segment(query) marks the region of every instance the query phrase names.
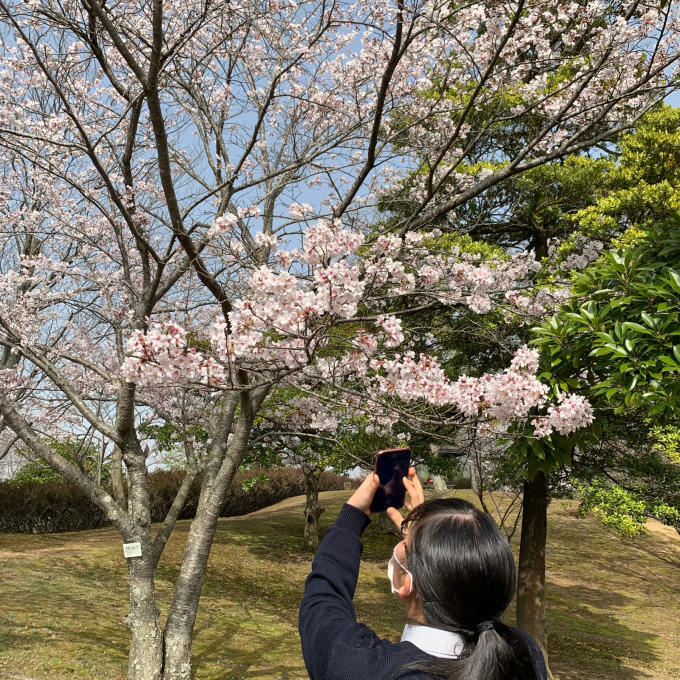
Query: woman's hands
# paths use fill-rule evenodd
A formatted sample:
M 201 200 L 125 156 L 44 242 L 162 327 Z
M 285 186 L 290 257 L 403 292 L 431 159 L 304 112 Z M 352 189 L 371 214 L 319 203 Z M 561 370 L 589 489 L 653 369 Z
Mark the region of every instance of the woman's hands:
M 364 512 L 367 516 L 371 516 L 370 506 L 376 491 L 379 486 L 379 477 L 374 473 L 370 473 L 356 490 L 347 502 L 349 504 Z M 419 505 L 424 502 L 424 494 L 422 486 L 416 472 L 415 468 L 410 467 L 408 471 L 408 475 L 403 477 L 404 486 L 408 495 L 405 502 L 405 507 L 409 512 Z M 399 510 L 392 508 L 388 508 L 386 512 L 391 519 L 400 531 L 403 518 Z
M 414 467 L 410 467 L 408 471 L 408 476 L 403 477 L 403 483 L 408 495 L 405 501 L 405 507 L 409 512 L 424 502 L 424 492 L 421 484 Z M 403 536 L 402 527 L 403 517 L 400 511 L 395 508 L 387 508 L 386 513 Z

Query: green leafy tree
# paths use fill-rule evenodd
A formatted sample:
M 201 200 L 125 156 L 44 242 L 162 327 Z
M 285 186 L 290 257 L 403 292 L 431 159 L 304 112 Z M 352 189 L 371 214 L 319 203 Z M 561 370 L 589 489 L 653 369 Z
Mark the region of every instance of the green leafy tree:
M 444 232 L 441 237 L 432 240 L 432 247 L 457 247 L 463 252 L 483 258 L 503 256 L 520 249 L 531 249 L 539 260 L 547 261 L 551 242 L 563 243 L 571 239 L 577 226 L 569 217 L 597 200 L 611 162 L 607 158 L 571 157 L 535 168 L 495 186 L 462 206 L 435 225 Z M 552 490 L 561 483 L 559 470 L 570 461 L 573 444 L 567 439 L 556 435 L 547 448 L 532 437 L 518 437 L 521 433 L 514 430 L 511 434 L 514 444 L 507 449 L 504 456 L 487 456 L 486 474 L 502 486 L 515 485 L 522 490 L 523 504 L 517 609 L 519 625 L 532 634 L 546 652 L 544 601 L 545 579 L 545 547 L 547 536 L 547 509 Z M 472 375 L 480 375 L 506 365 L 514 350 L 531 339 L 529 317 L 500 307 L 492 314 L 478 315 L 467 309 L 453 315 L 445 310 L 431 310 L 410 321 L 411 326 L 423 328 L 423 349 L 431 351 L 436 346 L 437 355 L 445 358 L 445 369 L 451 378 L 463 372 Z M 564 279 L 564 273 L 558 266 L 527 282 L 527 287 L 533 286 L 536 297 L 542 289 L 548 302 L 558 274 Z M 480 172 L 481 164 L 472 162 L 458 167 L 458 172 L 474 175 Z M 504 132 L 511 138 L 514 131 L 509 129 Z M 407 212 L 405 203 L 399 208 Z
M 463 250 L 484 247 L 502 252 L 532 248 L 537 258 L 550 263 L 533 282 L 536 294 L 548 299 L 558 280 L 568 277 L 569 255 L 577 254 L 589 240 L 598 239 L 604 245 L 633 242 L 650 222 L 669 214 L 677 201 L 680 110 L 662 105 L 642 119 L 634 130 L 602 145 L 595 156 L 570 156 L 512 177 L 477 196 L 435 223 L 452 243 L 464 243 Z M 545 647 L 544 613 L 542 604 L 545 578 L 545 546 L 547 530 L 547 506 L 551 495 L 564 492 L 566 474 L 583 470 L 591 477 L 595 469 L 624 471 L 622 460 L 600 445 L 602 434 L 592 429 L 585 436 L 567 438 L 556 433 L 542 443 L 529 433 L 513 432 L 503 463 L 492 474 L 523 486 L 522 546 L 519 565 L 518 620 Z M 507 353 L 532 338 L 526 319 L 516 314 L 486 315 L 483 319 L 469 312 L 454 316 L 432 312 L 423 316 L 422 328 L 429 328 L 437 344 L 450 347 L 448 368 L 453 375 L 460 366 L 470 373 L 486 371 L 507 362 Z M 647 424 L 628 413 L 615 416 L 607 410 L 599 416 L 621 431 L 642 435 L 650 430 Z M 480 171 L 496 170 L 505 164 L 501 152 L 493 162 L 483 158 L 483 152 L 476 158 L 473 153 L 456 171 L 476 176 Z M 507 143 L 509 150 L 536 121 L 519 121 L 520 130 L 496 127 L 498 149 Z M 567 375 L 552 384 L 556 394 L 578 388 L 576 376 Z M 386 209 L 406 215 L 410 208 L 405 193 L 385 205 Z M 653 495 L 652 489 L 659 486 L 646 474 L 645 495 Z M 593 463 L 585 465 L 584 452 Z M 425 166 L 418 171 L 421 176 L 428 171 Z
M 624 498 L 643 507 L 645 512 L 677 527 L 680 502 L 677 448 L 680 411 L 680 272 L 676 269 L 680 260 L 680 217 L 676 214 L 650 227 L 634 247 L 604 252 L 600 259 L 574 278 L 572 300 L 555 316 L 547 320 L 537 330 L 536 344 L 544 348 L 551 366 L 544 375 L 558 385 L 568 381 L 588 390 L 596 406 L 603 412 L 609 411 L 618 417 L 633 413 L 648 421 L 644 424 L 650 436 L 649 443 L 640 447 L 647 457 L 630 456 L 624 482 L 609 490 L 613 516 L 617 505 Z M 606 495 L 598 482 L 591 488 L 601 515 L 605 506 Z M 644 481 L 654 470 L 666 483 L 654 485 Z M 586 487 L 586 507 L 590 504 L 589 491 Z M 632 531 L 633 523 L 623 531 Z
M 605 163 L 604 181 L 599 183 L 599 195 L 592 205 L 574 212 L 569 218 L 577 227 L 577 233 L 583 237 L 603 239 L 607 242 L 614 241 L 615 246 L 634 245 L 637 240 L 644 237 L 647 229 L 680 209 L 680 108 L 661 104 L 657 109 L 646 114 L 634 130 L 624 133 L 612 155 Z
M 680 270 L 676 269 L 680 255 L 680 218 L 677 214 L 653 226 L 634 248 L 607 251 L 583 272 L 574 276 L 571 302 L 541 325 L 536 343 L 550 348 L 552 375 L 570 374 L 574 376 L 586 375 L 581 381 L 591 386 L 593 396 L 602 395 L 613 404 L 644 407 L 648 414 L 664 420 L 676 420 L 680 412 L 680 278 Z

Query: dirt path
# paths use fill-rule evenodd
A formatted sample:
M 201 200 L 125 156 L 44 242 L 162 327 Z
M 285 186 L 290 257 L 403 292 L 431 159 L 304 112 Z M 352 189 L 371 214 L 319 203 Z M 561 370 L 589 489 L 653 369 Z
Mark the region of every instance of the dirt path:
M 263 517 L 278 514 L 282 511 L 289 513 L 297 511 L 302 512 L 305 504 L 306 499 L 304 495 L 291 497 L 271 506 L 266 507 L 243 516 L 226 518 L 222 519 L 232 520 L 236 520 L 255 517 Z M 324 499 L 335 500 L 343 500 L 349 497 L 349 492 L 344 490 L 321 492 L 319 495 L 319 499 L 323 505 Z
M 103 528 L 86 531 L 45 534 L 0 534 L 0 559 L 8 559 L 19 557 L 66 553 L 76 553 L 82 550 L 90 550 L 111 545 L 111 541 L 120 541 L 119 535 L 113 527 L 103 527 Z

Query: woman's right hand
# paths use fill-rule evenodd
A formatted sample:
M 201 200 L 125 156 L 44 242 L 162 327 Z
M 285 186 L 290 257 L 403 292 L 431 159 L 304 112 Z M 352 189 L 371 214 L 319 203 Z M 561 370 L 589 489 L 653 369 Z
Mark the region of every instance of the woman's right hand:
M 424 502 L 424 492 L 421 484 L 414 467 L 410 467 L 408 471 L 408 476 L 404 476 L 403 481 L 407 494 L 404 505 L 409 512 Z M 402 534 L 402 527 L 403 517 L 400 511 L 395 508 L 387 508 L 386 512 L 397 528 Z
M 374 495 L 380 484 L 378 475 L 371 471 L 366 477 L 361 484 L 355 491 L 347 502 L 347 504 L 352 505 L 363 512 L 370 517 L 371 513 L 370 508 Z

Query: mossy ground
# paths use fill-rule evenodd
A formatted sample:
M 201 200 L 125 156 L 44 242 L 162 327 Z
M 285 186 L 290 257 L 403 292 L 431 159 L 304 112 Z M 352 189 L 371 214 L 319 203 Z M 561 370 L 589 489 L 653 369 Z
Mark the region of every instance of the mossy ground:
M 653 522 L 648 536 L 624 540 L 592 519 L 577 519 L 574 503 L 552 503 L 549 513 L 547 616 L 551 667 L 559 680 L 667 680 L 680 677 L 680 535 Z M 44 536 L 0 535 L 0 555 L 3 567 L 0 583 L 0 678 L 4 672 L 42 679 L 111 680 L 125 678 L 128 633 L 124 618 L 127 613 L 127 575 L 121 543 L 114 529 Z M 281 679 L 306 678 L 296 629 L 297 609 L 311 558 L 302 548 L 302 498 L 298 498 L 248 516 L 221 520 L 213 547 L 196 627 L 194 661 L 196 680 Z M 356 602 L 357 615 L 382 635 L 397 640 L 402 626 L 401 612 L 389 592 L 384 568 L 395 541 L 374 523 L 367 530 Z M 167 612 L 189 523 L 180 521 L 159 566 L 157 585 L 161 610 Z M 321 519 L 323 531 L 332 522 L 348 492 L 322 493 L 322 501 L 328 508 Z

